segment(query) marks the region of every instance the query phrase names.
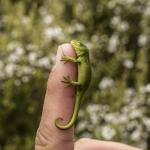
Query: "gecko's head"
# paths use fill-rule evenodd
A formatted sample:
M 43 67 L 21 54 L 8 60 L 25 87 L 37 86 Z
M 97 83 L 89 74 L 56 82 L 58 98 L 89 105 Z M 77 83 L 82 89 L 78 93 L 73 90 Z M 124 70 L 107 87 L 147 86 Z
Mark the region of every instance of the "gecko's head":
M 77 40 L 73 40 L 72 39 L 71 44 L 78 54 L 79 51 L 79 53 L 82 52 L 88 51 L 88 48 L 81 42 Z

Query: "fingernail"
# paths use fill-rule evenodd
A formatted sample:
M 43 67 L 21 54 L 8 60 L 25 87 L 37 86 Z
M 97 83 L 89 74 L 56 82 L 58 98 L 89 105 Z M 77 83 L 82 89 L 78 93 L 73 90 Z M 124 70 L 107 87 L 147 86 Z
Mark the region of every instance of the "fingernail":
M 59 46 L 57 51 L 56 58 L 56 64 L 59 63 L 63 54 L 63 52 L 64 54 L 66 50 L 70 49 L 70 44 L 66 44 L 68 43 L 64 44 L 63 44 Z
M 52 71 L 55 70 L 57 63 L 58 65 L 61 61 L 61 60 L 63 53 L 66 53 L 64 52 L 70 48 L 70 45 L 68 44 L 63 44 L 59 46 L 58 47 L 57 52 L 55 60 L 55 64 L 52 69 Z

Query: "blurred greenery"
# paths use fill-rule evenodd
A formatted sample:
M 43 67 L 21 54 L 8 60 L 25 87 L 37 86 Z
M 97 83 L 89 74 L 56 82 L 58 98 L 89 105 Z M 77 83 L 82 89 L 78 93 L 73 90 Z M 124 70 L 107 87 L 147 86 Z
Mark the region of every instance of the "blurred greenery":
M 76 127 L 76 138 L 85 137 L 89 137 L 104 140 L 110 140 L 117 141 L 140 147 L 146 150 L 150 149 L 150 55 L 150 0 L 144 0 L 78 0 L 74 1 L 66 0 L 0 0 L 0 150 L 26 150 L 33 149 L 34 139 L 41 115 L 44 95 L 45 94 L 46 84 L 50 70 L 54 63 L 57 46 L 72 39 L 79 39 L 87 44 L 90 50 L 93 72 L 93 77 L 90 88 L 86 95 L 83 108 L 79 114 L 78 121 Z

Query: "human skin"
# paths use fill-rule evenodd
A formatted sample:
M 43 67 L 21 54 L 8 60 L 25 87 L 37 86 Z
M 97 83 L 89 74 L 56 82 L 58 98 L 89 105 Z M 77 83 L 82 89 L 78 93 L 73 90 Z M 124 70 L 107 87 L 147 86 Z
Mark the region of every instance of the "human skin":
M 87 138 L 80 139 L 76 142 L 74 142 L 74 127 L 72 127 L 66 130 L 62 130 L 58 129 L 55 125 L 55 120 L 58 116 L 62 116 L 64 120 L 64 122 L 68 122 L 71 116 L 73 108 L 75 97 L 75 89 L 76 88 L 72 87 L 65 88 L 65 86 L 61 81 L 64 75 L 65 76 L 70 76 L 74 79 L 78 78 L 77 77 L 77 68 L 76 64 L 72 63 L 68 63 L 64 64 L 64 62 L 60 61 L 63 54 L 64 53 L 69 56 L 76 57 L 75 51 L 73 49 L 70 44 L 64 44 L 60 46 L 59 45 L 57 52 L 56 58 L 56 62 L 48 78 L 46 92 L 44 102 L 42 115 L 38 130 L 37 131 L 35 141 L 35 150 L 141 150 L 141 149 L 130 146 L 123 144 L 114 142 L 110 142 L 102 141 L 91 139 L 85 139 Z

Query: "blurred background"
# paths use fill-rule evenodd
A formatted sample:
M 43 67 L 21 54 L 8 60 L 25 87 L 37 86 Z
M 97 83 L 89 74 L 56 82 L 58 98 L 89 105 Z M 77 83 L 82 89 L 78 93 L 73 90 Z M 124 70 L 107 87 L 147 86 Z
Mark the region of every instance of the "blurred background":
M 146 150 L 150 149 L 150 0 L 77 0 L 75 1 L 67 0 L 2 0 L 0 2 L 0 150 L 32 150 L 33 148 L 36 131 L 40 120 L 47 79 L 55 60 L 55 56 L 58 45 L 73 39 L 78 39 L 82 41 L 89 47 L 93 73 L 93 77 L 90 88 L 85 97 L 84 105 L 80 111 L 76 127 L 76 138 L 86 137 L 104 140 L 110 140 L 125 143 L 142 148 Z

